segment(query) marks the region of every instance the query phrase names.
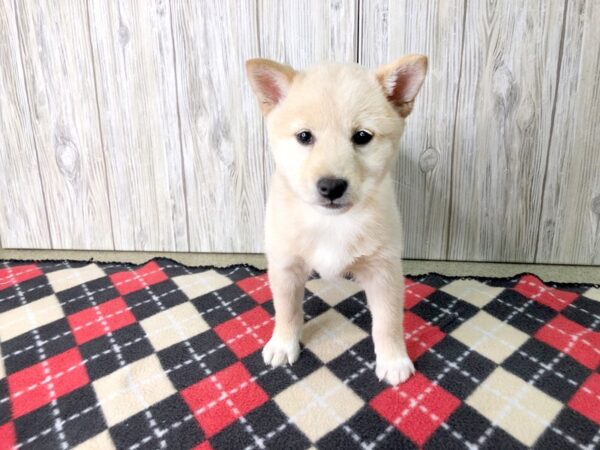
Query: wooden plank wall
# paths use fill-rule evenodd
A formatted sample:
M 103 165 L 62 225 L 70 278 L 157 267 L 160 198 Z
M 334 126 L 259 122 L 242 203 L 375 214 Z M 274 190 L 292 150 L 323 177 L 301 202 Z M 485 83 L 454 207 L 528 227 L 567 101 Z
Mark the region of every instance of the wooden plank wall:
M 268 151 L 264 126 L 244 75 L 244 60 L 261 55 L 303 68 L 322 60 L 358 62 L 372 68 L 410 52 L 426 53 L 430 59 L 430 71 L 403 138 L 396 174 L 397 192 L 405 224 L 406 258 L 600 264 L 600 77 L 597 69 L 600 65 L 600 7 L 595 0 L 549 0 L 481 2 L 475 0 L 423 2 L 416 0 L 275 0 L 186 2 L 181 0 L 56 2 L 49 0 L 0 0 L 0 227 L 0 244 L 5 248 L 49 248 L 227 252 L 261 252 L 265 196 L 273 163 Z

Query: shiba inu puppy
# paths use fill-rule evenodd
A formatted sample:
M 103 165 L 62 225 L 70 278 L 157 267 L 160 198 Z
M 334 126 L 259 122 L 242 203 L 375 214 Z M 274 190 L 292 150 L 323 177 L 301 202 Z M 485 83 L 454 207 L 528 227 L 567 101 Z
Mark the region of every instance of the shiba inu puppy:
M 305 283 L 313 269 L 326 279 L 352 273 L 365 291 L 371 314 L 377 376 L 394 385 L 405 381 L 415 370 L 407 354 L 403 332 L 404 281 L 401 263 L 402 245 L 401 222 L 390 173 L 398 155 L 400 138 L 427 70 L 427 57 L 420 55 L 409 55 L 372 72 L 356 64 L 324 64 L 302 71 L 265 59 L 253 59 L 246 62 L 247 74 L 265 118 L 276 167 L 272 180 L 266 210 L 266 249 L 268 272 L 275 310 L 275 324 L 273 336 L 263 349 L 264 363 L 275 366 L 295 362 L 299 356 L 299 342 L 303 320 L 302 303 Z

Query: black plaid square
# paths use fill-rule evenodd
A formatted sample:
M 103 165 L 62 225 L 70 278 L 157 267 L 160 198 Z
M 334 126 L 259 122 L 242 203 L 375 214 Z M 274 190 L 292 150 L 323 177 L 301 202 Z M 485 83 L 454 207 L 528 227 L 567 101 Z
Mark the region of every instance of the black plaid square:
M 113 299 L 120 297 L 118 292 L 108 277 L 103 277 L 87 282 L 84 285 L 80 285 L 58 292 L 56 295 L 60 302 L 63 309 L 67 315 L 73 314 L 95 305 L 98 305 Z
M 288 422 L 288 418 L 277 406 L 274 402 L 270 401 L 245 415 L 243 422 L 238 420 L 210 439 L 210 443 L 214 449 L 226 448 L 237 449 L 283 448 L 293 450 L 300 450 L 309 448 L 311 444 L 304 434 L 293 424 Z
M 255 382 L 272 398 L 297 381 L 306 377 L 324 364 L 309 350 L 304 347 L 301 351 L 301 357 L 293 365 L 273 368 L 264 364 L 261 351 L 257 351 L 246 357 L 241 361 L 251 374 L 259 374 Z
M 498 297 L 487 304 L 483 309 L 490 314 L 494 316 L 502 321 L 506 321 L 516 328 L 529 334 L 533 334 L 546 323 L 556 316 L 557 312 L 550 308 L 538 302 L 530 300 L 514 290 L 504 290 Z
M 487 278 L 478 278 L 481 280 L 486 284 L 493 287 L 499 287 L 508 289 L 512 288 L 518 284 L 522 277 L 522 275 L 518 275 L 509 279 L 507 278 L 493 277 Z M 478 279 L 476 276 L 475 279 Z
M 562 310 L 562 314 L 571 320 L 587 328 L 591 328 L 595 321 L 597 322 L 600 318 L 600 302 L 589 299 L 585 296 L 581 296 L 567 307 Z M 600 326 L 596 326 L 595 330 L 600 330 Z
M 171 280 L 166 280 L 147 287 L 147 289 L 141 289 L 122 296 L 126 303 L 138 321 L 140 321 L 171 307 L 182 303 L 189 300 L 176 284 Z
M 329 362 L 326 366 L 341 380 L 345 380 L 348 387 L 364 400 L 368 402 L 387 387 L 377 379 L 374 370 L 374 365 L 375 357 L 372 340 L 370 338 L 366 338 L 357 343 L 346 352 Z
M 80 346 L 80 351 L 82 356 L 86 361 L 86 365 L 89 377 L 93 381 L 98 379 L 115 371 L 124 365 L 129 364 L 150 355 L 154 350 L 139 323 L 135 323 L 112 332 L 108 335 L 103 335 L 85 343 Z
M 42 448 L 60 448 L 64 445 L 68 448 L 83 442 L 107 428 L 93 386 L 87 385 L 76 390 L 56 400 L 56 405 L 48 404 L 30 413 L 15 420 L 16 431 L 22 442 L 28 442 L 23 448 L 37 449 Z
M 4 424 L 10 420 L 12 415 L 11 406 L 9 399 L 9 395 L 8 384 L 7 378 L 0 378 L 0 426 Z
M 367 306 L 366 297 L 363 291 L 335 305 L 334 309 L 349 319 L 352 319 L 352 322 L 366 332 L 369 333 L 371 329 L 371 316 Z
M 273 301 L 268 301 L 262 304 L 261 303 L 261 307 L 266 310 L 269 314 L 270 315 L 274 317 L 275 313 L 275 311 Z
M 503 367 L 546 393 L 563 402 L 567 402 L 592 371 L 568 357 L 562 356 L 558 350 L 532 337 L 502 363 Z
M 216 272 L 227 277 L 235 283 L 244 279 L 262 274 L 266 271 L 260 270 L 254 267 L 247 265 L 238 265 L 236 266 L 227 267 L 221 268 L 215 268 Z
M 564 408 L 556 418 L 552 424 L 551 428 L 547 429 L 539 438 L 534 447 L 541 450 L 548 449 L 558 449 L 578 447 L 577 443 L 587 444 L 587 448 L 592 449 L 600 447 L 600 430 L 599 426 L 585 417 L 574 411 L 569 408 Z
M 7 287 L 1 290 L 0 291 L 0 313 L 13 309 L 26 303 L 30 303 L 53 294 L 53 290 L 46 276 L 42 275 L 37 277 L 22 281 L 16 285 Z
M 307 294 L 303 303 L 304 314 L 310 318 L 313 318 L 325 312 L 330 309 L 330 306 L 320 298 L 311 293 L 307 292 Z M 265 306 L 263 303 L 263 307 Z
M 40 356 L 38 350 L 40 343 L 46 357 L 50 357 L 61 353 L 71 348 L 77 346 L 66 318 L 63 318 L 38 328 L 34 331 L 27 332 L 7 341 L 1 343 L 2 349 L 2 353 L 7 374 L 13 373 L 35 364 L 39 362 Z
M 411 311 L 430 323 L 437 325 L 446 333 L 450 333 L 459 326 L 463 322 L 478 313 L 479 309 L 469 303 L 454 297 L 440 290 L 434 292 L 413 307 Z M 460 320 L 453 320 L 456 318 L 460 318 Z M 443 326 L 438 325 L 443 324 Z
M 482 445 L 479 441 L 485 435 L 484 448 L 493 449 L 527 449 L 524 445 L 500 428 L 492 427 L 491 422 L 480 414 L 473 408 L 463 403 L 432 436 L 424 446 L 425 449 L 453 449 L 476 448 Z M 484 434 L 488 432 L 487 436 Z
M 206 369 L 211 373 L 215 373 L 236 362 L 237 358 L 229 348 L 224 344 L 213 330 L 209 330 L 186 341 L 175 344 L 158 352 L 157 355 L 162 365 L 176 389 L 181 390 L 201 380 L 207 376 Z
M 441 386 L 461 400 L 465 400 L 496 368 L 496 364 L 463 344 L 451 336 L 446 336 L 443 340 L 432 347 L 417 361 L 416 368 L 430 379 L 436 381 Z
M 157 264 L 168 277 L 171 278 L 179 276 L 202 272 L 207 269 L 203 267 L 193 267 L 185 266 L 181 265 L 175 261 L 167 258 L 157 258 L 154 260 Z
M 144 410 L 111 427 L 110 433 L 117 448 L 153 449 L 160 448 L 175 448 L 188 449 L 204 440 L 204 435 L 186 404 L 178 393 L 162 400 Z
M 426 284 L 434 288 L 438 289 L 448 284 L 453 279 L 448 279 L 439 275 L 435 274 L 428 274 L 424 276 L 408 276 L 406 277 L 416 283 Z
M 208 324 L 214 327 L 229 320 L 234 317 L 255 307 L 256 303 L 241 289 L 237 285 L 233 284 L 209 293 L 192 300 L 192 302 L 196 307 Z
M 362 449 L 366 448 L 397 449 L 416 449 L 418 448 L 411 440 L 404 436 L 394 427 L 381 419 L 379 415 L 369 407 L 366 406 L 361 409 L 344 424 L 339 426 L 319 440 L 317 444 L 317 448 L 331 449 L 335 448 L 342 449 Z

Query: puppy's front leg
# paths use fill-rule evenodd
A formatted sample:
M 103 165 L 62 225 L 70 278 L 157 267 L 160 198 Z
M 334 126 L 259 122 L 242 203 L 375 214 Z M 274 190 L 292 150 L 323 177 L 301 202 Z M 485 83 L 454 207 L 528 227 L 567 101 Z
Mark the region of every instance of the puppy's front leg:
M 275 310 L 275 325 L 273 335 L 264 348 L 262 354 L 265 363 L 276 367 L 287 363 L 291 364 L 297 360 L 300 352 L 299 342 L 301 330 L 303 323 L 303 311 L 302 304 L 305 283 L 308 276 L 308 271 L 300 262 L 290 266 L 284 266 L 270 265 L 268 272 Z
M 359 271 L 355 275 L 365 291 L 372 318 L 372 333 L 376 357 L 376 374 L 380 380 L 384 380 L 393 385 L 401 383 L 414 373 L 414 367 L 407 354 L 403 332 L 404 281 L 400 262 L 378 261 Z

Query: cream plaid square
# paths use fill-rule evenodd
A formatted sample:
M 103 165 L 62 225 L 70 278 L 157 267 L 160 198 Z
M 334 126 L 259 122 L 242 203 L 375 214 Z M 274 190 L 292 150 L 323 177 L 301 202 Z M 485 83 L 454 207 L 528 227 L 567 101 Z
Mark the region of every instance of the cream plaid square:
M 600 301 L 600 289 L 596 288 L 590 288 L 584 293 L 582 294 L 586 297 L 595 300 Z
M 314 442 L 350 418 L 363 405 L 363 401 L 350 389 L 335 376 L 326 367 L 322 367 L 304 379 L 291 386 L 276 396 L 274 400 L 280 408 L 298 427 L 305 434 Z
M 64 317 L 64 313 L 58 299 L 55 295 L 51 295 L 35 301 L 0 314 L 0 340 L 5 341 Z
M 53 272 L 47 274 L 47 277 L 55 292 L 60 292 L 90 281 L 106 276 L 103 270 L 94 263 L 82 267 L 60 270 Z
M 362 290 L 359 284 L 355 282 L 341 278 L 333 280 L 316 279 L 308 281 L 305 287 L 315 294 L 331 306 L 334 306 L 344 300 L 356 294 Z
M 347 350 L 347 349 L 368 336 L 363 330 L 355 325 L 348 319 L 333 309 L 331 309 L 326 312 L 311 320 L 305 324 L 302 335 L 302 341 L 306 347 L 319 357 L 324 362 L 329 362 Z
M 213 270 L 209 270 L 204 272 L 174 277 L 173 280 L 182 291 L 191 299 L 201 296 L 215 290 L 218 290 L 233 283 L 231 280 Z
M 141 411 L 176 392 L 172 384 L 165 373 L 156 355 L 151 355 L 145 358 L 125 366 L 93 382 L 94 388 L 108 425 L 111 426 Z
M 476 389 L 466 402 L 491 421 L 496 423 L 527 446 L 531 446 L 550 424 L 561 409 L 562 404 L 520 378 L 499 367 L 489 376 L 481 386 Z
M 456 280 L 443 287 L 440 290 L 460 299 L 464 300 L 480 308 L 486 305 L 490 301 L 498 296 L 505 288 L 492 287 L 475 280 Z
M 158 351 L 197 335 L 209 329 L 209 326 L 191 303 L 187 302 L 161 312 L 141 321 L 140 323 L 146 333 L 154 348 Z
M 507 323 L 502 322 L 484 311 L 479 311 L 476 315 L 464 323 L 451 333 L 452 336 L 479 353 L 497 363 L 500 363 L 509 356 L 528 339 L 528 335 L 513 327 Z

